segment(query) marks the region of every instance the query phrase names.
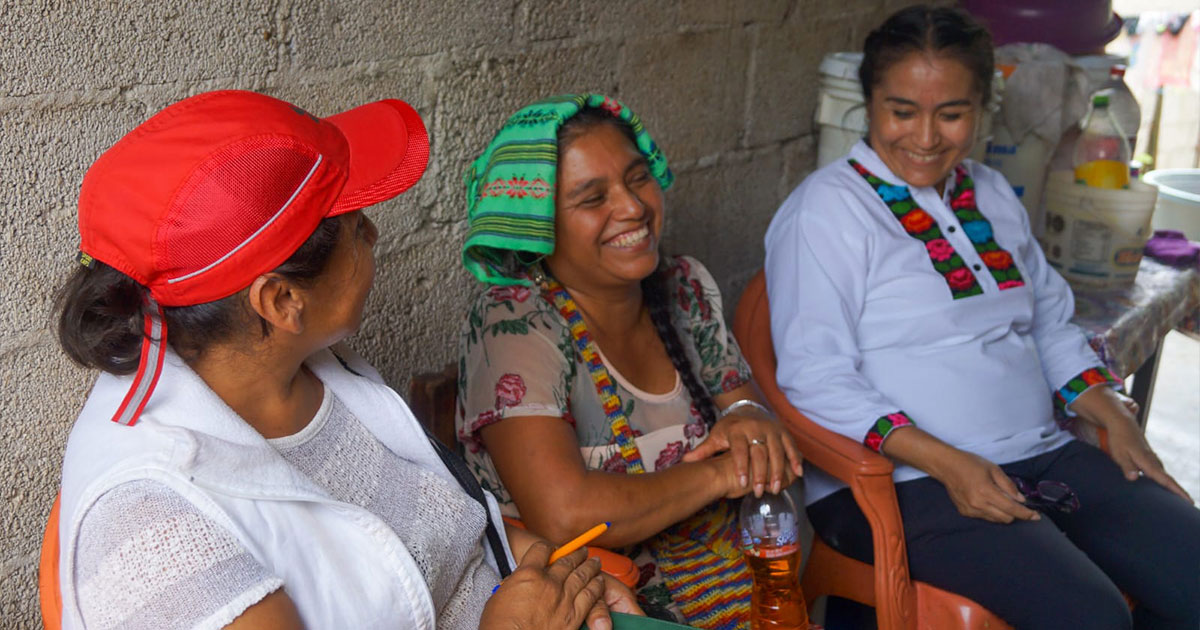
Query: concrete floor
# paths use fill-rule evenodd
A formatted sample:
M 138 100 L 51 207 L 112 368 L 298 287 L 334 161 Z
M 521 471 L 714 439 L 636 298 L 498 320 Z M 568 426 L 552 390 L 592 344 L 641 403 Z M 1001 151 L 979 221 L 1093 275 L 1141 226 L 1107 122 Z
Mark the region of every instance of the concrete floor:
M 1195 500 L 1200 501 L 1200 340 L 1173 331 L 1166 337 L 1146 428 L 1147 438 L 1168 471 Z

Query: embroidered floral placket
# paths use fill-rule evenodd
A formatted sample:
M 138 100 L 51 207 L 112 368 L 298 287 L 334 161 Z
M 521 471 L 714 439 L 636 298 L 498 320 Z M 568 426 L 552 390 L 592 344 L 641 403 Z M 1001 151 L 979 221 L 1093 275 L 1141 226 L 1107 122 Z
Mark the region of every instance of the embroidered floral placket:
M 1005 290 L 1025 285 L 1023 279 L 1010 254 L 995 242 L 991 224 L 977 208 L 973 180 L 962 165 L 956 168 L 956 185 L 951 197 L 950 206 L 972 244 L 1001 290 Z
M 1106 385 L 1120 390 L 1123 386 L 1122 380 L 1115 377 L 1106 367 L 1098 366 L 1084 371 L 1070 380 L 1063 386 L 1054 392 L 1053 399 L 1057 409 L 1069 415 L 1068 406 L 1080 395 L 1092 386 L 1099 385 Z
M 909 416 L 901 410 L 878 418 L 868 431 L 863 441 L 864 445 L 876 452 L 880 452 L 881 446 L 888 435 L 895 429 L 906 426 L 916 426 Z
M 936 221 L 916 203 L 907 187 L 890 184 L 876 176 L 854 159 L 848 162 L 868 183 L 886 204 L 908 235 L 923 243 L 932 265 L 948 284 L 953 300 L 982 294 L 983 290 L 970 268 L 945 237 Z M 956 185 L 952 194 L 951 207 L 968 237 L 1002 290 L 1013 288 L 1024 284 L 1011 256 L 994 241 L 991 224 L 976 208 L 973 181 L 960 165 L 956 170 Z

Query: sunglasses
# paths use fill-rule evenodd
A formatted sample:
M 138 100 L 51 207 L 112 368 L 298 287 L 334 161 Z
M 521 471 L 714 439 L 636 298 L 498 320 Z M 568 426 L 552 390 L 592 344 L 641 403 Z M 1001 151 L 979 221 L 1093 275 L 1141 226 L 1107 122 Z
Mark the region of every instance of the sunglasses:
M 1077 495 L 1068 485 L 1062 482 L 1050 480 L 1043 480 L 1036 483 L 1021 477 L 1009 475 L 1022 495 L 1026 498 L 1025 505 L 1032 508 L 1041 510 L 1054 509 L 1067 514 L 1072 513 L 1079 509 L 1080 503 Z

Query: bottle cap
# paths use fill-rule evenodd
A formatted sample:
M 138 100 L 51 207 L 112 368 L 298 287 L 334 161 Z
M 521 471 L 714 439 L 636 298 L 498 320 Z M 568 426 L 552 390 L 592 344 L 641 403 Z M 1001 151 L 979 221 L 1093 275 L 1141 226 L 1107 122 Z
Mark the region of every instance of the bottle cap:
M 1093 106 L 1098 107 L 1107 107 L 1109 104 L 1109 96 L 1106 94 L 1097 94 L 1093 96 L 1092 102 Z
M 1111 67 L 1110 72 L 1110 78 L 1123 78 L 1125 74 L 1127 69 L 1125 65 L 1121 64 L 1116 64 Z

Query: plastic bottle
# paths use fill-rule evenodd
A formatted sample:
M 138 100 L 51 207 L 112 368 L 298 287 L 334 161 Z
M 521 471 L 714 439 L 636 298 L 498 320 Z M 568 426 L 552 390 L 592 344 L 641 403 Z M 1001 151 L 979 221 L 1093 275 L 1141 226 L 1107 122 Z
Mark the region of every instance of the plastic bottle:
M 1109 95 L 1105 89 L 1093 97 L 1091 110 L 1084 123 L 1082 132 L 1076 142 L 1073 155 L 1075 181 L 1093 187 L 1114 189 L 1129 188 L 1129 165 L 1131 154 L 1126 135 L 1114 118 L 1109 108 Z
M 808 629 L 809 625 L 808 615 L 799 583 L 801 556 L 799 536 L 799 523 L 795 507 L 785 491 L 778 494 L 765 493 L 760 499 L 748 494 L 742 501 L 739 520 L 742 548 L 753 574 L 753 590 L 751 608 L 751 622 L 753 630 Z
M 1109 90 L 1109 110 L 1117 124 L 1124 132 L 1131 152 L 1137 148 L 1137 136 L 1141 122 L 1141 111 L 1138 102 L 1124 80 L 1126 66 L 1118 64 L 1111 67 L 1109 77 L 1103 88 Z

